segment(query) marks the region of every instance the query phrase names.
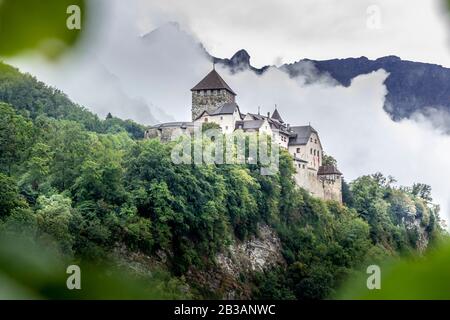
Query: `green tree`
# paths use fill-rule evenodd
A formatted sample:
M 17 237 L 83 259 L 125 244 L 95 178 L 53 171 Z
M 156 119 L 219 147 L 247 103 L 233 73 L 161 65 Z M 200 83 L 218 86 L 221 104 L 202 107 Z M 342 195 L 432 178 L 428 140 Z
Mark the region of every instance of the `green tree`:
M 431 186 L 421 183 L 414 183 L 411 192 L 414 196 L 421 198 L 426 201 L 428 202 L 432 202 L 432 198 L 431 194 L 432 190 Z
M 54 152 L 54 156 L 51 168 L 53 184 L 58 190 L 63 191 L 72 187 L 76 179 L 80 174 L 82 165 L 85 157 L 89 150 L 89 143 L 90 141 L 88 133 L 77 123 L 69 121 L 60 121 L 55 123 L 54 121 L 49 138 L 49 144 Z
M 336 167 L 337 165 L 337 160 L 333 157 L 330 155 L 324 154 L 322 159 L 322 163 L 323 165 L 334 166 Z
M 49 146 L 44 143 L 38 142 L 31 148 L 29 158 L 25 164 L 26 172 L 22 175 L 20 183 L 23 187 L 24 185 L 32 187 L 30 188 L 35 192 L 42 190 L 42 186 L 47 183 L 50 175 L 50 167 L 54 155 Z
M 31 133 L 32 123 L 22 116 L 16 114 L 14 110 L 11 106 L 0 102 L 0 171 L 10 175 L 12 174 L 12 170 L 19 162 L 23 160 L 26 155 L 27 148 L 31 142 Z
M 19 194 L 17 185 L 13 179 L 1 173 L 0 174 L 0 218 L 10 215 L 15 209 L 28 207 L 23 198 Z
M 40 237 L 52 243 L 53 240 L 56 241 L 57 246 L 61 248 L 62 252 L 69 254 L 72 254 L 72 247 L 74 240 L 73 236 L 70 234 L 69 225 L 73 215 L 72 213 L 71 200 L 61 195 L 53 195 L 49 197 L 43 196 L 39 196 L 37 203 L 38 208 L 36 212 L 39 229 Z

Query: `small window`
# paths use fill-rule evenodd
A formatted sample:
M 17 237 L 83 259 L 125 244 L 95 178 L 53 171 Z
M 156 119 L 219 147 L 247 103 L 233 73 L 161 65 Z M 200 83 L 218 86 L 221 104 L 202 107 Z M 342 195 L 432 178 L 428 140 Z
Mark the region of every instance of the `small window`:
M 208 118 L 206 118 L 205 117 L 204 122 L 208 122 Z
M 315 143 L 317 144 L 317 139 L 315 139 Z
M 228 126 L 227 127 L 226 125 L 225 130 L 228 130 Z
M 300 148 L 295 149 L 297 150 L 297 153 L 300 153 Z
M 313 142 L 313 138 L 311 136 L 310 141 Z
M 223 116 L 222 117 L 221 115 L 220 120 L 223 120 Z
M 313 149 L 311 147 L 310 152 L 311 156 L 313 153 Z

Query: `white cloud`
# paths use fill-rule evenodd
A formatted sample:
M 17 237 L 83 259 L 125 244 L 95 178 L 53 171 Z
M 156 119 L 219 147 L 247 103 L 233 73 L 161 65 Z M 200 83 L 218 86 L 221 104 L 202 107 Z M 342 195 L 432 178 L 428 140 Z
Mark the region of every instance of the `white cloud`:
M 233 75 L 227 74 L 225 70 L 222 71 L 232 88 L 239 94 L 238 99 L 242 110 L 254 112 L 261 105 L 263 112 L 272 111 L 275 103 L 284 120 L 292 125 L 304 125 L 310 123 L 318 130 L 326 152 L 336 157 L 347 180 L 352 180 L 362 175 L 378 172 L 394 176 L 400 185 L 412 185 L 415 181 L 432 185 L 434 198 L 442 207 L 442 216 L 449 220 L 450 214 L 450 195 L 448 191 L 450 179 L 450 170 L 447 165 L 450 158 L 450 136 L 441 133 L 427 117 L 415 117 L 415 119 L 393 122 L 383 108 L 386 88 L 383 83 L 388 74 L 383 70 L 356 77 L 349 87 L 333 86 L 323 79 L 312 85 L 303 86 L 304 80 L 292 79 L 277 69 L 273 68 L 260 77 L 249 71 Z
M 348 0 L 344 1 L 326 0 L 267 0 L 251 1 L 231 0 L 227 1 L 213 0 L 208 1 L 198 0 L 182 1 L 178 0 L 150 1 L 139 0 L 140 10 L 135 17 L 136 23 L 141 32 L 148 31 L 166 21 L 178 21 L 185 28 L 194 32 L 205 45 L 210 53 L 216 56 L 227 57 L 243 47 L 254 57 L 253 62 L 257 66 L 279 63 L 280 59 L 286 62 L 292 62 L 304 57 L 317 60 L 324 59 L 365 56 L 373 58 L 389 55 L 397 55 L 405 59 L 435 63 L 450 66 L 450 59 L 448 44 L 448 26 L 445 21 L 440 4 L 442 0 L 425 1 L 421 0 L 402 1 L 382 0 Z M 374 16 L 366 10 L 371 6 L 378 6 L 380 14 L 380 29 L 367 28 L 367 19 Z

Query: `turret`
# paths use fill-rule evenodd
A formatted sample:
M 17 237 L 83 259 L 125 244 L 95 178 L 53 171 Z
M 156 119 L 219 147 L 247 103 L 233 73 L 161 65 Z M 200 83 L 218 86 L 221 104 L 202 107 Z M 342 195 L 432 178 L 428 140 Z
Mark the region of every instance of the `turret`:
M 235 103 L 235 98 L 236 94 L 221 77 L 214 68 L 212 71 L 195 86 L 191 89 L 192 95 L 192 121 L 196 120 L 204 111 L 211 113 L 226 103 Z

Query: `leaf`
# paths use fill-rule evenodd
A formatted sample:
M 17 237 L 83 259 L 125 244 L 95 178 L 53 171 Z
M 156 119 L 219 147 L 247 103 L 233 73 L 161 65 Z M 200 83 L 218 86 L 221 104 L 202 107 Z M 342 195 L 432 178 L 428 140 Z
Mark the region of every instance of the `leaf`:
M 352 277 L 341 289 L 335 298 L 342 299 L 349 299 L 366 300 L 379 299 L 383 300 L 400 299 L 427 300 L 431 299 L 446 300 L 450 298 L 450 272 L 448 267 L 450 263 L 450 242 L 432 249 L 422 257 L 413 257 L 387 262 L 381 265 L 381 290 L 369 290 L 366 285 L 368 275 L 363 273 L 358 276 Z
M 85 13 L 86 7 L 85 0 L 0 0 L 0 56 L 13 56 L 28 50 L 39 51 L 47 57 L 51 59 L 55 59 L 78 41 L 85 25 Z M 69 6 L 76 6 L 80 9 L 79 14 L 80 29 L 69 29 L 68 22 L 73 22 L 73 17 L 74 11 L 68 9 L 69 7 L 76 10 L 78 8 Z

